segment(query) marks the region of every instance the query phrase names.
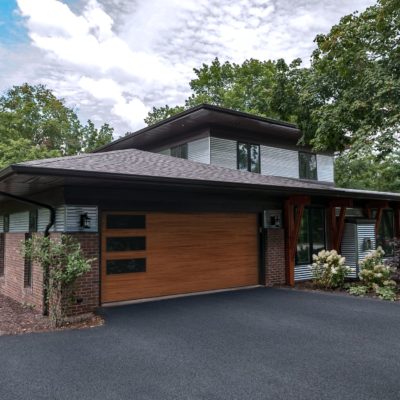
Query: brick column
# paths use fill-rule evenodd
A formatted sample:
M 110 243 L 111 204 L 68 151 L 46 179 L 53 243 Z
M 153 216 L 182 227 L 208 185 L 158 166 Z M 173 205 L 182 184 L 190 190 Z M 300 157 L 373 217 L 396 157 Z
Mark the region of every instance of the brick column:
M 285 265 L 285 240 L 284 229 L 267 229 L 265 235 L 266 239 L 265 254 L 266 282 L 266 286 L 271 286 L 276 285 L 285 284 L 286 278 Z

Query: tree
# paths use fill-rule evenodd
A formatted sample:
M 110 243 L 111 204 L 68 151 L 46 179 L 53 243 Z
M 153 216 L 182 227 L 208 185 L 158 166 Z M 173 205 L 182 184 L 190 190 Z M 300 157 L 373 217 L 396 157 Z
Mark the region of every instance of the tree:
M 296 115 L 299 104 L 299 86 L 302 76 L 307 70 L 300 67 L 301 62 L 299 58 L 288 66 L 283 59 L 276 61 L 261 61 L 253 59 L 247 60 L 240 64 L 227 62 L 221 63 L 217 57 L 210 65 L 204 64 L 198 69 L 194 69 L 196 78 L 189 82 L 193 93 L 185 102 L 184 106 L 177 106 L 173 107 L 167 106 L 153 109 L 145 120 L 148 125 L 153 124 L 191 107 L 205 103 L 263 116 L 287 120 L 295 122 L 297 119 Z
M 329 149 L 339 151 L 349 150 L 356 155 L 371 152 L 377 157 L 384 157 L 399 147 L 400 111 L 400 65 L 399 61 L 400 53 L 399 37 L 400 21 L 400 0 L 378 0 L 377 4 L 369 8 L 361 14 L 355 13 L 345 16 L 331 30 L 327 35 L 316 36 L 317 49 L 313 52 L 310 75 L 303 88 L 302 95 L 303 105 L 311 110 L 311 123 L 303 129 L 306 139 L 318 150 Z
M 64 105 L 64 100 L 58 98 L 48 89 L 43 85 L 32 86 L 26 83 L 20 86 L 15 86 L 0 97 L 0 141 L 6 154 L 2 154 L 1 158 L 10 162 L 22 161 L 27 159 L 56 154 L 61 155 L 73 155 L 89 151 L 111 141 L 113 129 L 108 124 L 104 124 L 98 131 L 90 120 L 85 127 L 81 124 L 75 112 Z M 26 158 L 18 149 L 19 142 L 26 151 Z M 12 153 L 16 153 L 16 159 L 12 158 Z

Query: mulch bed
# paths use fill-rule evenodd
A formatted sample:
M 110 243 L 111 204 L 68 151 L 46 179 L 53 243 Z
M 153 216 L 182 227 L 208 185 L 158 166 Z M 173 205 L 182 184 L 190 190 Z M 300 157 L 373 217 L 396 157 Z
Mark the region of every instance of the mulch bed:
M 337 294 L 350 296 L 352 297 L 356 297 L 373 298 L 383 301 L 385 300 L 380 299 L 375 293 L 371 292 L 364 294 L 366 295 L 360 296 L 356 296 L 352 295 L 345 289 L 324 289 L 316 288 L 313 283 L 312 281 L 305 281 L 303 282 L 297 282 L 294 287 L 286 286 L 285 287 L 294 289 L 298 290 L 311 291 L 325 293 Z M 400 293 L 397 293 L 397 300 L 395 301 L 400 301 Z
M 22 305 L 15 301 L 5 296 L 0 295 L 0 335 L 12 335 L 36 332 L 53 331 L 57 330 L 74 329 L 93 328 L 104 324 L 102 317 L 92 314 L 83 320 L 71 322 L 66 322 L 61 328 L 54 328 L 52 327 L 48 318 L 42 315 L 33 309 Z

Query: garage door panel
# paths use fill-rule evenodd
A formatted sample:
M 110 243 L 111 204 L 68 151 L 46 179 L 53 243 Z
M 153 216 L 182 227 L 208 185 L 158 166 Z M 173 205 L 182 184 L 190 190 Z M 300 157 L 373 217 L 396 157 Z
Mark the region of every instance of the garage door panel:
M 257 220 L 255 214 L 187 214 L 147 213 L 146 218 L 146 272 L 112 275 L 103 274 L 102 291 L 102 302 L 118 301 L 218 289 L 253 285 L 258 283 L 258 269 Z

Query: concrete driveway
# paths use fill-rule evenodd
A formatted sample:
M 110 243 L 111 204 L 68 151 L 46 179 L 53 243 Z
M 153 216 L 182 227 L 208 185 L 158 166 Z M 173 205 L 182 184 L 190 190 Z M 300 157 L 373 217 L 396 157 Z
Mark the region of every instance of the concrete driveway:
M 275 289 L 259 288 L 126 306 L 105 310 L 106 323 L 104 327 L 87 330 L 0 337 L 0 398 L 5 400 L 24 399 L 69 399 L 127 399 L 131 400 L 208 399 L 212 400 L 225 399 L 319 399 L 400 399 L 400 308 L 398 304 L 340 296 Z

